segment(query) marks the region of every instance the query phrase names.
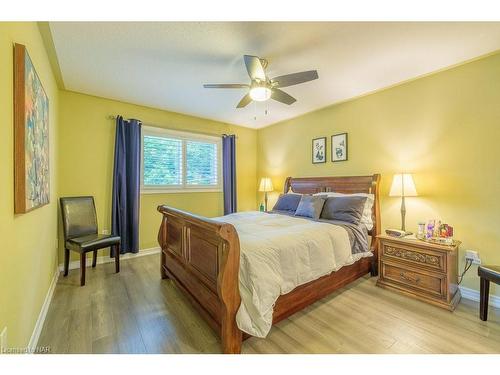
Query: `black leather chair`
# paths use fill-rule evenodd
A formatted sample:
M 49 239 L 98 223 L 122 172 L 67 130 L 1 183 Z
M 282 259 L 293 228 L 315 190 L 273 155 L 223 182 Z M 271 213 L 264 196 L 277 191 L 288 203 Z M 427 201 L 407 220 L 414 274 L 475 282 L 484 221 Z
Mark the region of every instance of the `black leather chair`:
M 80 281 L 81 286 L 85 286 L 86 253 L 93 251 L 93 260 L 92 267 L 96 267 L 97 255 L 97 250 L 109 247 L 115 247 L 115 263 L 116 273 L 119 273 L 120 236 L 115 236 L 98 234 L 97 220 L 94 199 L 92 196 L 84 196 L 80 197 L 66 197 L 60 198 L 65 244 L 64 276 L 67 276 L 69 266 L 70 250 L 77 251 L 80 255 L 81 274 Z
M 492 266 L 484 265 L 478 267 L 478 274 L 480 278 L 480 320 L 487 321 L 488 310 L 489 292 L 490 280 L 497 284 L 500 284 L 500 266 Z

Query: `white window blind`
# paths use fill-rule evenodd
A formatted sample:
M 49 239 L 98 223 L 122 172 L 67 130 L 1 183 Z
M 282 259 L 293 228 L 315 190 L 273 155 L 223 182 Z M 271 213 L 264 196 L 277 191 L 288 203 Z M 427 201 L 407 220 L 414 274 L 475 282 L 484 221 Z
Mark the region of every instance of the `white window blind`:
M 178 186 L 182 185 L 182 167 L 183 163 L 182 152 L 182 140 L 157 136 L 145 135 L 143 140 L 144 166 L 144 185 L 159 186 L 164 186 L 169 185 Z
M 200 141 L 186 141 L 186 183 L 190 185 L 217 185 L 218 169 L 218 155 L 217 144 Z
M 142 147 L 142 191 L 146 193 L 151 192 L 208 191 L 221 191 L 221 138 L 192 133 L 180 132 L 159 128 L 143 126 Z

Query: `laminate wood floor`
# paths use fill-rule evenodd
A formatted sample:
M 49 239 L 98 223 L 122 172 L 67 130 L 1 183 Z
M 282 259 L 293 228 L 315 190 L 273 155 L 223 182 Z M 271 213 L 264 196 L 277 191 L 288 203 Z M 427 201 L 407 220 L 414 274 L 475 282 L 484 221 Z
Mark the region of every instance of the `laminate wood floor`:
M 79 287 L 79 270 L 72 270 L 67 278 L 60 276 L 38 345 L 51 347 L 51 353 L 221 353 L 218 338 L 170 280 L 161 280 L 159 269 L 159 254 L 121 261 L 121 273 L 115 275 L 113 263 L 98 265 L 95 269 L 87 268 L 87 286 Z M 490 307 L 489 322 L 481 322 L 478 317 L 478 304 L 464 299 L 453 313 L 375 286 L 375 279 L 367 276 L 338 291 L 274 326 L 266 339 L 250 338 L 243 343 L 242 353 L 500 353 L 500 311 Z

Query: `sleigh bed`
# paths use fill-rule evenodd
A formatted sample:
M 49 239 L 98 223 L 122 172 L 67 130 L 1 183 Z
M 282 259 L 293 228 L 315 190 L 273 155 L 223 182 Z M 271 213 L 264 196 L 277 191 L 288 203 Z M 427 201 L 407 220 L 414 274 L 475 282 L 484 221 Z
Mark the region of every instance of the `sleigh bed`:
M 240 353 L 242 341 L 250 336 L 238 328 L 236 317 L 241 301 L 239 286 L 240 248 L 240 239 L 234 226 L 228 223 L 203 217 L 162 205 L 157 209 L 163 215 L 158 237 L 161 248 L 161 275 L 163 279 L 172 279 L 185 294 L 194 306 L 220 336 L 223 353 Z M 364 257 L 329 274 L 299 286 L 278 298 L 273 308 L 272 323 L 274 324 L 328 295 L 334 291 L 369 273 L 373 276 L 377 274 L 377 263 L 378 259 L 376 237 L 380 232 L 379 184 L 380 174 L 370 176 L 287 178 L 284 187 L 284 191 L 305 194 L 312 194 L 324 192 L 352 193 L 371 193 L 374 197 L 372 212 L 373 227 L 367 233 L 372 237 L 369 246 L 373 256 Z

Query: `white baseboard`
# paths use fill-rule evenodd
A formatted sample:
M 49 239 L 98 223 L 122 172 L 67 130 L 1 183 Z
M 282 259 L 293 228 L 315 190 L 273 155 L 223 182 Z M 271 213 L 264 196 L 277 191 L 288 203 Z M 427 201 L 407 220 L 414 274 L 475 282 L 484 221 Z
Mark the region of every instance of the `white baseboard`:
M 135 258 L 148 255 L 160 253 L 160 247 L 151 248 L 140 250 L 137 254 L 129 253 L 120 255 L 120 260 L 132 259 Z M 107 256 L 97 256 L 97 264 L 102 264 L 107 263 L 114 262 L 114 258 Z M 69 263 L 69 270 L 78 269 L 80 268 L 80 262 L 78 259 L 77 261 L 73 261 Z M 64 264 L 59 264 L 59 271 L 63 272 L 64 268 Z M 91 261 L 87 261 L 87 267 L 91 267 L 92 264 Z
M 463 298 L 478 302 L 480 299 L 480 295 L 479 291 L 461 286 L 459 288 L 462 296 Z M 489 306 L 500 308 L 500 297 L 498 296 L 492 295 L 490 292 L 489 301 Z
M 28 344 L 28 353 L 33 353 L 37 346 L 38 342 L 45 320 L 55 289 L 60 273 L 57 266 L 54 271 L 54 274 L 43 304 L 37 320 L 35 326 Z

